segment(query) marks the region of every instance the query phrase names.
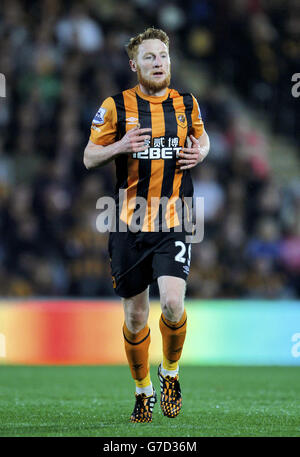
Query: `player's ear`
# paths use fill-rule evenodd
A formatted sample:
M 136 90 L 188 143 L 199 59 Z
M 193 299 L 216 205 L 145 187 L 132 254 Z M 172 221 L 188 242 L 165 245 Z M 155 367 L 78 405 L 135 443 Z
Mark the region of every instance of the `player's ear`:
M 136 72 L 137 71 L 137 67 L 136 62 L 134 59 L 130 59 L 129 61 L 130 67 L 133 72 Z

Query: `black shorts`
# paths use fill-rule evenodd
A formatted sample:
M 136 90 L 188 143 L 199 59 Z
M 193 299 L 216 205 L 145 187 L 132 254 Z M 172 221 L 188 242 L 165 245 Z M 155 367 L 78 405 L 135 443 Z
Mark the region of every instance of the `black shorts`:
M 143 232 L 135 233 L 129 231 L 125 232 L 111 232 L 109 236 L 109 253 L 111 261 L 111 270 L 114 289 L 118 296 L 125 298 L 129 298 L 142 292 L 150 284 L 162 275 L 174 276 L 186 280 L 189 273 L 191 254 L 191 244 L 186 242 L 186 235 L 185 231 L 179 232 Z

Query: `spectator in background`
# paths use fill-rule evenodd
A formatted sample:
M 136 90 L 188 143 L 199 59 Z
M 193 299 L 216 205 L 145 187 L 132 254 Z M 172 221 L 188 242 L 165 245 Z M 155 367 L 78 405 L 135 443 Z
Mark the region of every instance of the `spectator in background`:
M 219 262 L 217 246 L 211 241 L 206 240 L 195 246 L 193 257 L 195 265 L 189 278 L 189 292 L 191 296 L 195 298 L 199 297 L 208 299 L 215 298 L 222 296 L 222 291 L 221 291 L 223 276 L 223 266 Z
M 275 219 L 268 218 L 264 217 L 258 221 L 257 226 L 256 235 L 253 239 L 249 241 L 246 247 L 246 258 L 248 261 L 249 268 L 244 284 L 246 291 L 246 297 L 253 298 L 283 298 L 290 294 L 287 288 L 285 275 L 279 270 L 280 246 L 279 227 Z
M 90 17 L 85 6 L 79 3 L 75 3 L 67 14 L 57 22 L 55 30 L 59 45 L 65 50 L 73 49 L 87 53 L 94 53 L 99 52 L 103 45 L 104 41 L 102 30 L 99 24 Z
M 294 290 L 298 297 L 299 296 L 300 290 L 300 209 L 300 205 L 298 201 L 298 210 L 295 216 L 294 226 L 289 232 L 288 230 L 286 234 L 283 238 L 280 244 L 280 259 L 283 267 L 287 274 L 288 278 L 288 285 Z
M 258 258 L 264 258 L 268 259 L 275 264 L 278 261 L 279 255 L 280 240 L 279 235 L 279 229 L 276 221 L 271 219 L 263 218 L 258 221 L 257 224 L 256 234 L 248 243 L 246 247 L 246 255 L 250 260 L 254 260 Z
M 208 163 L 205 167 L 199 167 L 193 176 L 194 182 L 194 197 L 197 206 L 197 199 L 201 196 L 204 200 L 204 213 L 205 231 L 211 232 L 217 225 L 221 218 L 224 207 L 225 195 L 224 191 L 217 179 L 216 171 L 213 166 Z

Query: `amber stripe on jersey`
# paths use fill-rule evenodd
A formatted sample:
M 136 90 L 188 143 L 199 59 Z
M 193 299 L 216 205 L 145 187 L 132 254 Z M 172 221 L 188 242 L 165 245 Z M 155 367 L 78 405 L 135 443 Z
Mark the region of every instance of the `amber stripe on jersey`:
M 123 137 L 126 132 L 125 129 L 125 124 L 126 120 L 125 113 L 124 98 L 122 93 L 112 97 L 115 103 L 117 115 L 117 119 L 118 131 L 117 130 L 115 141 L 117 141 Z M 127 178 L 128 174 L 127 165 L 127 155 L 123 154 L 116 158 L 115 163 L 116 161 L 116 176 L 117 180 L 116 187 L 116 191 L 117 193 L 119 188 L 127 188 Z
M 171 160 L 164 160 L 160 158 L 160 159 L 151 160 L 151 175 L 149 185 L 147 198 L 148 214 L 144 221 L 142 231 L 154 231 L 154 224 L 159 208 L 157 198 L 160 198 L 164 174 L 167 164 Z M 151 117 L 152 121 L 152 138 L 159 138 L 165 136 L 165 119 L 162 104 L 150 104 Z
M 172 184 L 171 191 L 169 188 L 169 201 L 167 207 L 167 223 L 168 227 L 173 227 L 178 225 L 180 221 L 177 213 L 175 207 L 177 201 L 179 197 L 179 191 L 181 184 L 183 174 L 178 165 L 176 167 L 177 162 L 173 162 L 173 166 L 171 170 L 172 174 L 170 178 L 166 179 L 166 184 L 169 180 Z M 186 120 L 181 124 L 178 120 L 179 115 L 183 116 L 185 120 L 185 106 L 183 102 L 183 98 L 177 91 L 173 91 L 177 96 L 173 98 L 173 110 L 174 116 L 172 116 L 173 128 L 172 136 L 177 136 L 179 139 L 179 145 L 184 147 L 187 132 L 186 125 Z M 171 120 L 169 114 L 168 119 L 169 123 Z
M 139 164 L 137 159 L 133 159 L 131 155 L 124 155 L 127 159 L 126 163 L 127 163 L 126 171 L 127 173 L 127 181 L 126 198 L 123 203 L 122 208 L 120 212 L 120 219 L 129 225 L 130 225 L 135 205 L 137 187 L 139 180 Z M 123 95 L 124 105 L 123 111 L 124 113 L 124 134 L 131 129 L 137 124 L 126 122 L 126 119 L 130 118 L 133 112 L 134 114 L 137 110 L 137 100 L 134 94 L 129 91 L 125 91 L 121 94 Z
M 174 179 L 177 180 L 176 167 L 176 159 L 174 156 L 173 160 L 166 161 L 164 175 L 161 197 L 167 196 L 169 198 L 167 206 L 165 215 L 167 226 L 170 227 L 180 224 L 177 215 L 175 220 L 175 214 L 173 194 L 174 186 Z M 169 102 L 170 99 L 167 99 L 163 104 L 164 113 L 165 119 L 165 127 L 166 131 L 165 134 L 167 142 L 169 138 L 179 137 L 178 132 L 178 128 L 176 114 L 174 104 L 175 99 L 171 99 L 172 103 Z M 179 142 L 179 145 L 184 145 Z M 179 174 L 182 176 L 182 173 Z

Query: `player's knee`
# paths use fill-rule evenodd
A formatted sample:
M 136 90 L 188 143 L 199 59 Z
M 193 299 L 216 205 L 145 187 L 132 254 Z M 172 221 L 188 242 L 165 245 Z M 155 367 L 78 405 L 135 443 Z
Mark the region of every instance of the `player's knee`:
M 182 301 L 179 296 L 172 293 L 165 296 L 161 298 L 161 303 L 162 311 L 165 317 L 169 320 L 174 322 L 178 322 L 180 320 L 184 310 L 184 306 Z
M 147 323 L 148 316 L 148 312 L 145 310 L 136 310 L 138 311 L 133 311 L 126 314 L 126 324 L 129 330 L 133 333 L 137 333 L 145 327 Z

